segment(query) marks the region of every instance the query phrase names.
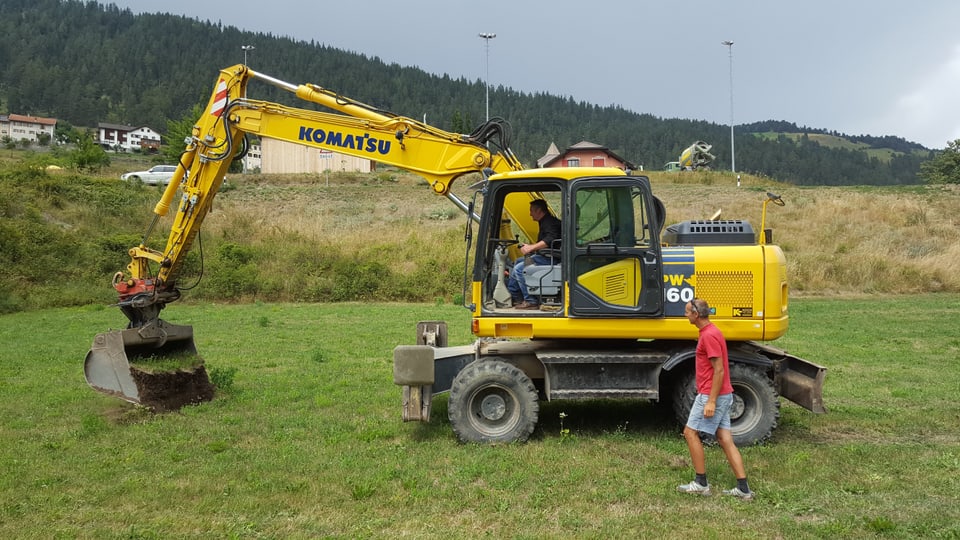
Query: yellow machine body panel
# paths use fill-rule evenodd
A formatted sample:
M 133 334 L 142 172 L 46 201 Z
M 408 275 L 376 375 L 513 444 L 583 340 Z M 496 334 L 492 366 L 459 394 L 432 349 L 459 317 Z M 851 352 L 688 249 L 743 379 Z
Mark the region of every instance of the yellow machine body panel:
M 775 340 L 786 333 L 788 325 L 788 292 L 785 258 L 781 249 L 774 245 L 761 245 L 739 246 L 718 245 L 714 246 L 698 246 L 694 248 L 695 271 L 693 275 L 695 296 L 706 299 L 712 308 L 711 320 L 723 330 L 728 340 Z M 667 274 L 668 270 L 665 265 L 665 279 L 677 279 Z
M 609 304 L 624 305 L 632 305 L 636 303 L 639 296 L 639 288 L 642 281 L 640 277 L 641 273 L 641 267 L 637 259 L 623 259 L 579 275 L 579 282 L 587 289 Z

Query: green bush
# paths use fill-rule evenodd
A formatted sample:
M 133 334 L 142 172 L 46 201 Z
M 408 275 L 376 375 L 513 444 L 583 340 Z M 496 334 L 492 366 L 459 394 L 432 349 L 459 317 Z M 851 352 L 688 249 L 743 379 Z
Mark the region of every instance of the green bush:
M 256 251 L 251 246 L 243 246 L 233 242 L 228 242 L 220 245 L 217 249 L 217 254 L 220 260 L 228 263 L 247 264 L 253 261 L 256 255 Z
M 235 376 L 237 372 L 237 368 L 232 366 L 223 368 L 219 367 L 210 367 L 208 370 L 208 375 L 211 383 L 220 391 L 229 391 L 233 386 Z
M 0 314 L 4 314 L 13 313 L 22 310 L 24 305 L 23 300 L 19 295 L 17 295 L 14 289 L 5 283 L 0 282 Z

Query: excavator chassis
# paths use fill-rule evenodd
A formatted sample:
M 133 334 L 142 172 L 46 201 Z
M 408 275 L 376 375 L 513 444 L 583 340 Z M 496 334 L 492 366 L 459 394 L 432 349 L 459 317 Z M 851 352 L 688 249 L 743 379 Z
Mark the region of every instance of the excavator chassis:
M 525 439 L 535 428 L 537 400 L 616 398 L 623 399 L 637 398 L 673 402 L 675 415 L 681 423 L 685 420 L 696 393 L 693 375 L 695 341 L 620 341 L 530 340 L 478 340 L 472 345 L 447 347 L 445 339 L 431 342 L 420 338 L 424 335 L 447 336 L 444 322 L 430 322 L 417 325 L 418 345 L 399 346 L 394 349 L 394 383 L 403 388 L 402 420 L 429 422 L 432 396 L 450 392 L 448 411 L 469 411 L 451 416 L 451 425 L 461 440 L 473 442 L 512 442 Z M 754 444 L 769 439 L 778 422 L 781 397 L 817 414 L 827 413 L 822 394 L 827 368 L 758 342 L 736 342 L 730 346 L 731 377 L 737 396 L 735 401 L 738 411 L 732 418 L 734 436 L 738 445 Z

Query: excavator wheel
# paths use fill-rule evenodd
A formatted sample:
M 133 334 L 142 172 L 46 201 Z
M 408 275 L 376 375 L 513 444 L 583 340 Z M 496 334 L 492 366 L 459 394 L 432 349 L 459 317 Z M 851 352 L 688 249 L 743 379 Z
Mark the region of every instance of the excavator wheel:
M 454 431 L 462 442 L 500 443 L 525 441 L 533 431 L 538 420 L 539 410 L 538 393 L 533 383 L 522 370 L 508 363 L 497 360 L 479 360 L 462 369 L 452 383 L 448 405 L 448 416 Z
M 734 389 L 734 402 L 731 409 L 731 431 L 736 446 L 747 446 L 762 443 L 768 439 L 778 424 L 780 403 L 772 382 L 761 369 L 752 366 L 731 362 L 729 366 L 730 370 L 731 383 Z M 696 394 L 695 374 L 691 371 L 681 377 L 674 388 L 673 405 L 676 418 L 681 424 L 685 425 Z

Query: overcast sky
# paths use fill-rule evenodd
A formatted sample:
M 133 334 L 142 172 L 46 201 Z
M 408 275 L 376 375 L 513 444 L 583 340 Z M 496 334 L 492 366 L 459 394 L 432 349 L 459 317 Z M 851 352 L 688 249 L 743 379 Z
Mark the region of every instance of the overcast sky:
M 527 92 L 544 92 L 604 106 L 612 104 L 666 118 L 689 118 L 729 125 L 731 118 L 730 79 L 732 54 L 734 124 L 776 119 L 849 134 L 896 135 L 932 148 L 944 148 L 948 140 L 960 139 L 960 3 L 956 0 L 806 0 L 801 2 L 689 0 L 683 2 L 631 0 L 485 1 L 431 0 L 336 2 L 301 0 L 100 0 L 135 12 L 170 12 L 248 30 L 319 43 L 429 72 L 474 80 L 486 78 L 487 44 L 477 33 L 496 33 L 489 43 L 489 83 Z M 242 61 L 242 51 L 224 51 L 224 66 Z M 271 75 L 270 66 L 258 64 L 254 50 L 248 60 L 251 67 Z M 304 74 L 304 79 L 288 82 L 325 84 L 316 74 Z M 726 39 L 735 42 L 731 48 L 720 44 Z M 490 102 L 492 116 L 496 114 L 496 102 Z

